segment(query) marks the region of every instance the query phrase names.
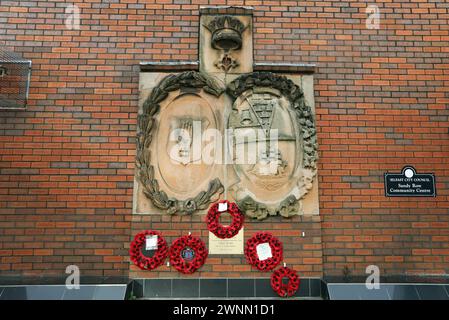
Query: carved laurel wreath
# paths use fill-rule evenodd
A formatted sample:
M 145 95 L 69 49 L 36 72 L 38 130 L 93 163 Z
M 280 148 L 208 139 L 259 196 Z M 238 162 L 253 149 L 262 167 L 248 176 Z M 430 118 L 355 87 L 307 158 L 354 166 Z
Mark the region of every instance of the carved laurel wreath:
M 306 194 L 312 187 L 313 180 L 316 175 L 318 158 L 317 145 L 316 130 L 312 112 L 310 108 L 306 103 L 302 89 L 286 77 L 268 72 L 255 72 L 240 76 L 228 85 L 227 89 L 227 93 L 233 98 L 233 102 L 244 92 L 255 87 L 270 87 L 278 90 L 288 99 L 296 113 L 297 120 L 301 127 L 301 135 L 303 142 L 303 167 L 309 171 L 304 177 L 304 188 L 302 191 L 302 195 Z M 299 209 L 298 200 L 293 194 L 285 198 L 274 211 L 269 208 L 264 204 L 255 201 L 252 197 L 248 196 L 238 202 L 239 207 L 248 215 L 254 218 L 263 219 L 270 215 L 275 215 L 279 214 L 285 217 L 289 217 L 296 214 Z
M 210 181 L 207 191 L 202 191 L 193 198 L 185 200 L 180 200 L 173 198 L 169 198 L 167 194 L 159 188 L 159 184 L 154 173 L 154 168 L 150 163 L 151 156 L 150 151 L 150 147 L 153 137 L 155 126 L 157 116 L 160 110 L 160 103 L 167 98 L 170 92 L 178 90 L 182 88 L 195 88 L 202 89 L 208 93 L 218 97 L 223 93 L 224 89 L 212 78 L 200 73 L 193 71 L 188 71 L 182 73 L 165 77 L 153 90 L 143 105 L 143 112 L 138 117 L 137 145 L 136 166 L 137 177 L 142 184 L 144 194 L 151 199 L 154 205 L 162 210 L 166 210 L 170 214 L 191 214 L 195 211 L 207 208 L 213 196 L 221 194 L 224 190 L 222 183 L 218 178 Z

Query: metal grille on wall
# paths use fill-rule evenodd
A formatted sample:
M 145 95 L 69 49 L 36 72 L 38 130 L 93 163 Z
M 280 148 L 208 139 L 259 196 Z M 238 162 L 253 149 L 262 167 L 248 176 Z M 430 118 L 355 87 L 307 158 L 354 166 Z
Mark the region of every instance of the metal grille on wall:
M 25 60 L 19 55 L 13 52 L 8 51 L 0 47 L 0 109 L 24 109 L 26 106 L 29 90 L 29 86 L 31 73 L 31 60 Z

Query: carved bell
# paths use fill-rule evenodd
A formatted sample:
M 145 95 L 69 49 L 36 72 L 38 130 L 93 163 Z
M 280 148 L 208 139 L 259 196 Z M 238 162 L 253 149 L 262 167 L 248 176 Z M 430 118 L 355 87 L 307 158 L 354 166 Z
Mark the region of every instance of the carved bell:
M 248 125 L 253 123 L 250 112 L 247 108 L 246 110 L 242 110 L 241 117 L 241 121 L 239 122 L 243 125 Z
M 206 27 L 212 34 L 211 43 L 212 47 L 217 50 L 223 50 L 227 51 L 232 50 L 237 50 L 241 48 L 242 44 L 242 33 L 246 28 L 240 20 L 234 17 L 225 15 L 217 17 L 210 22 Z

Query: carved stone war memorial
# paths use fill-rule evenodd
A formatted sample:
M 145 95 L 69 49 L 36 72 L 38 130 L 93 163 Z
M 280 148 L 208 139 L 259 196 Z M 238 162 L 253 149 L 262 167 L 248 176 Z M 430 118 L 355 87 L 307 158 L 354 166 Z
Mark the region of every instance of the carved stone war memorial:
M 258 270 L 268 271 L 287 260 L 296 266 L 294 244 L 285 243 L 284 248 L 279 240 L 264 229 L 263 221 L 276 217 L 277 221 L 303 216 L 312 224 L 320 220 L 310 218 L 319 215 L 317 174 L 318 159 L 313 86 L 313 66 L 307 65 L 282 65 L 255 65 L 253 57 L 253 11 L 249 8 L 202 8 L 200 14 L 199 65 L 165 64 L 146 62 L 141 63 L 136 165 L 133 210 L 136 221 L 169 221 L 174 216 L 180 216 L 192 229 L 181 230 L 196 239 L 205 234 L 209 239 L 207 253 L 211 258 L 222 259 L 223 267 L 250 273 L 251 256 L 252 250 L 266 250 L 266 256 L 255 255 Z M 149 235 L 148 231 L 137 235 L 132 255 L 135 264 L 130 271 L 145 278 L 148 274 L 137 269 L 149 270 L 160 264 L 140 253 L 144 237 L 163 237 L 163 232 Z M 185 274 L 189 264 L 194 263 L 198 252 L 186 245 L 180 252 L 182 261 L 179 267 L 170 250 L 171 265 Z M 251 250 L 248 242 L 244 251 L 244 231 L 273 240 L 259 240 Z M 195 225 L 206 221 L 210 234 L 197 231 Z M 199 274 L 214 271 L 197 264 Z M 288 270 L 297 279 L 296 272 L 284 266 L 282 270 Z M 169 266 L 159 274 L 173 272 Z M 226 213 L 232 221 L 224 222 Z M 174 71 L 157 71 L 166 67 Z M 224 261 L 233 261 L 228 267 Z M 191 261 L 183 256 L 187 252 Z M 264 287 L 271 282 L 265 279 Z M 190 68 L 197 70 L 176 71 Z
M 280 215 L 286 218 L 298 214 L 318 215 L 316 174 L 317 168 L 317 144 L 313 104 L 313 77 L 309 75 L 279 73 L 274 65 L 271 71 L 253 71 L 252 28 L 252 15 L 248 13 L 242 16 L 205 14 L 201 18 L 199 71 L 188 71 L 177 73 L 155 72 L 141 72 L 140 81 L 141 99 L 138 122 L 137 181 L 135 213 L 145 213 L 192 214 L 207 210 L 210 204 L 222 196 L 237 203 L 248 216 L 262 220 L 270 216 Z
M 367 2 L 349 1 L 224 1 L 225 5 L 209 5 L 214 1 L 88 1 L 71 5 L 56 1 L 12 1 L 0 6 L 0 42 L 0 289 L 0 299 L 218 299 L 225 298 L 300 299 L 398 299 L 449 299 L 449 154 L 448 135 L 449 5 L 435 1 Z M 174 314 L 190 315 L 180 307 Z

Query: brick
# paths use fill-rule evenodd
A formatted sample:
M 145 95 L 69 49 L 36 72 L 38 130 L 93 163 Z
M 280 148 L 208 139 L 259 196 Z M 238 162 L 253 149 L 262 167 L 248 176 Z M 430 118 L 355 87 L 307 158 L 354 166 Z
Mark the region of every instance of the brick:
M 346 264 L 354 274 L 364 275 L 366 265 L 376 263 L 388 274 L 444 274 L 449 272 L 448 227 L 447 211 L 449 207 L 447 157 L 448 87 L 447 72 L 448 32 L 442 23 L 447 21 L 447 9 L 429 0 L 381 4 L 385 13 L 394 12 L 387 20 L 381 20 L 381 30 L 367 30 L 364 25 L 366 4 L 352 1 L 333 2 L 257 1 L 223 1 L 219 5 L 238 4 L 254 6 L 254 53 L 256 62 L 289 62 L 312 63 L 317 65 L 314 81 L 317 130 L 320 156 L 319 173 L 320 220 L 292 219 L 274 219 L 263 223 L 247 220 L 247 233 L 260 230 L 275 231 L 285 245 L 284 257 L 306 276 L 339 275 Z M 207 230 L 197 217 L 149 217 L 139 222 L 131 215 L 138 87 L 137 67 L 140 61 L 198 60 L 198 14 L 203 1 L 165 1 L 145 5 L 144 11 L 135 8 L 135 1 L 111 3 L 104 7 L 79 2 L 83 11 L 82 32 L 64 30 L 59 12 L 33 0 L 24 3 L 14 0 L 0 10 L 0 20 L 7 27 L 0 30 L 0 41 L 34 61 L 28 107 L 24 112 L 0 112 L 0 218 L 0 230 L 0 270 L 20 274 L 45 270 L 50 274 L 60 274 L 65 262 L 76 261 L 86 274 L 150 277 L 179 277 L 174 269 L 162 266 L 153 273 L 144 272 L 128 263 L 129 239 L 138 231 L 152 227 L 161 231 L 170 241 L 179 236 L 188 228 L 194 227 L 207 240 Z M 436 173 L 438 194 L 437 198 L 395 199 L 383 197 L 383 173 L 399 172 L 405 164 L 413 164 L 419 171 Z M 233 258 L 209 257 L 198 277 L 253 277 L 261 274 L 247 265 L 244 257 Z M 50 263 L 38 262 L 42 259 L 61 258 Z M 100 30 L 90 27 L 98 24 L 106 27 Z M 206 9 L 223 12 L 227 9 Z M 304 229 L 307 237 L 299 236 Z

